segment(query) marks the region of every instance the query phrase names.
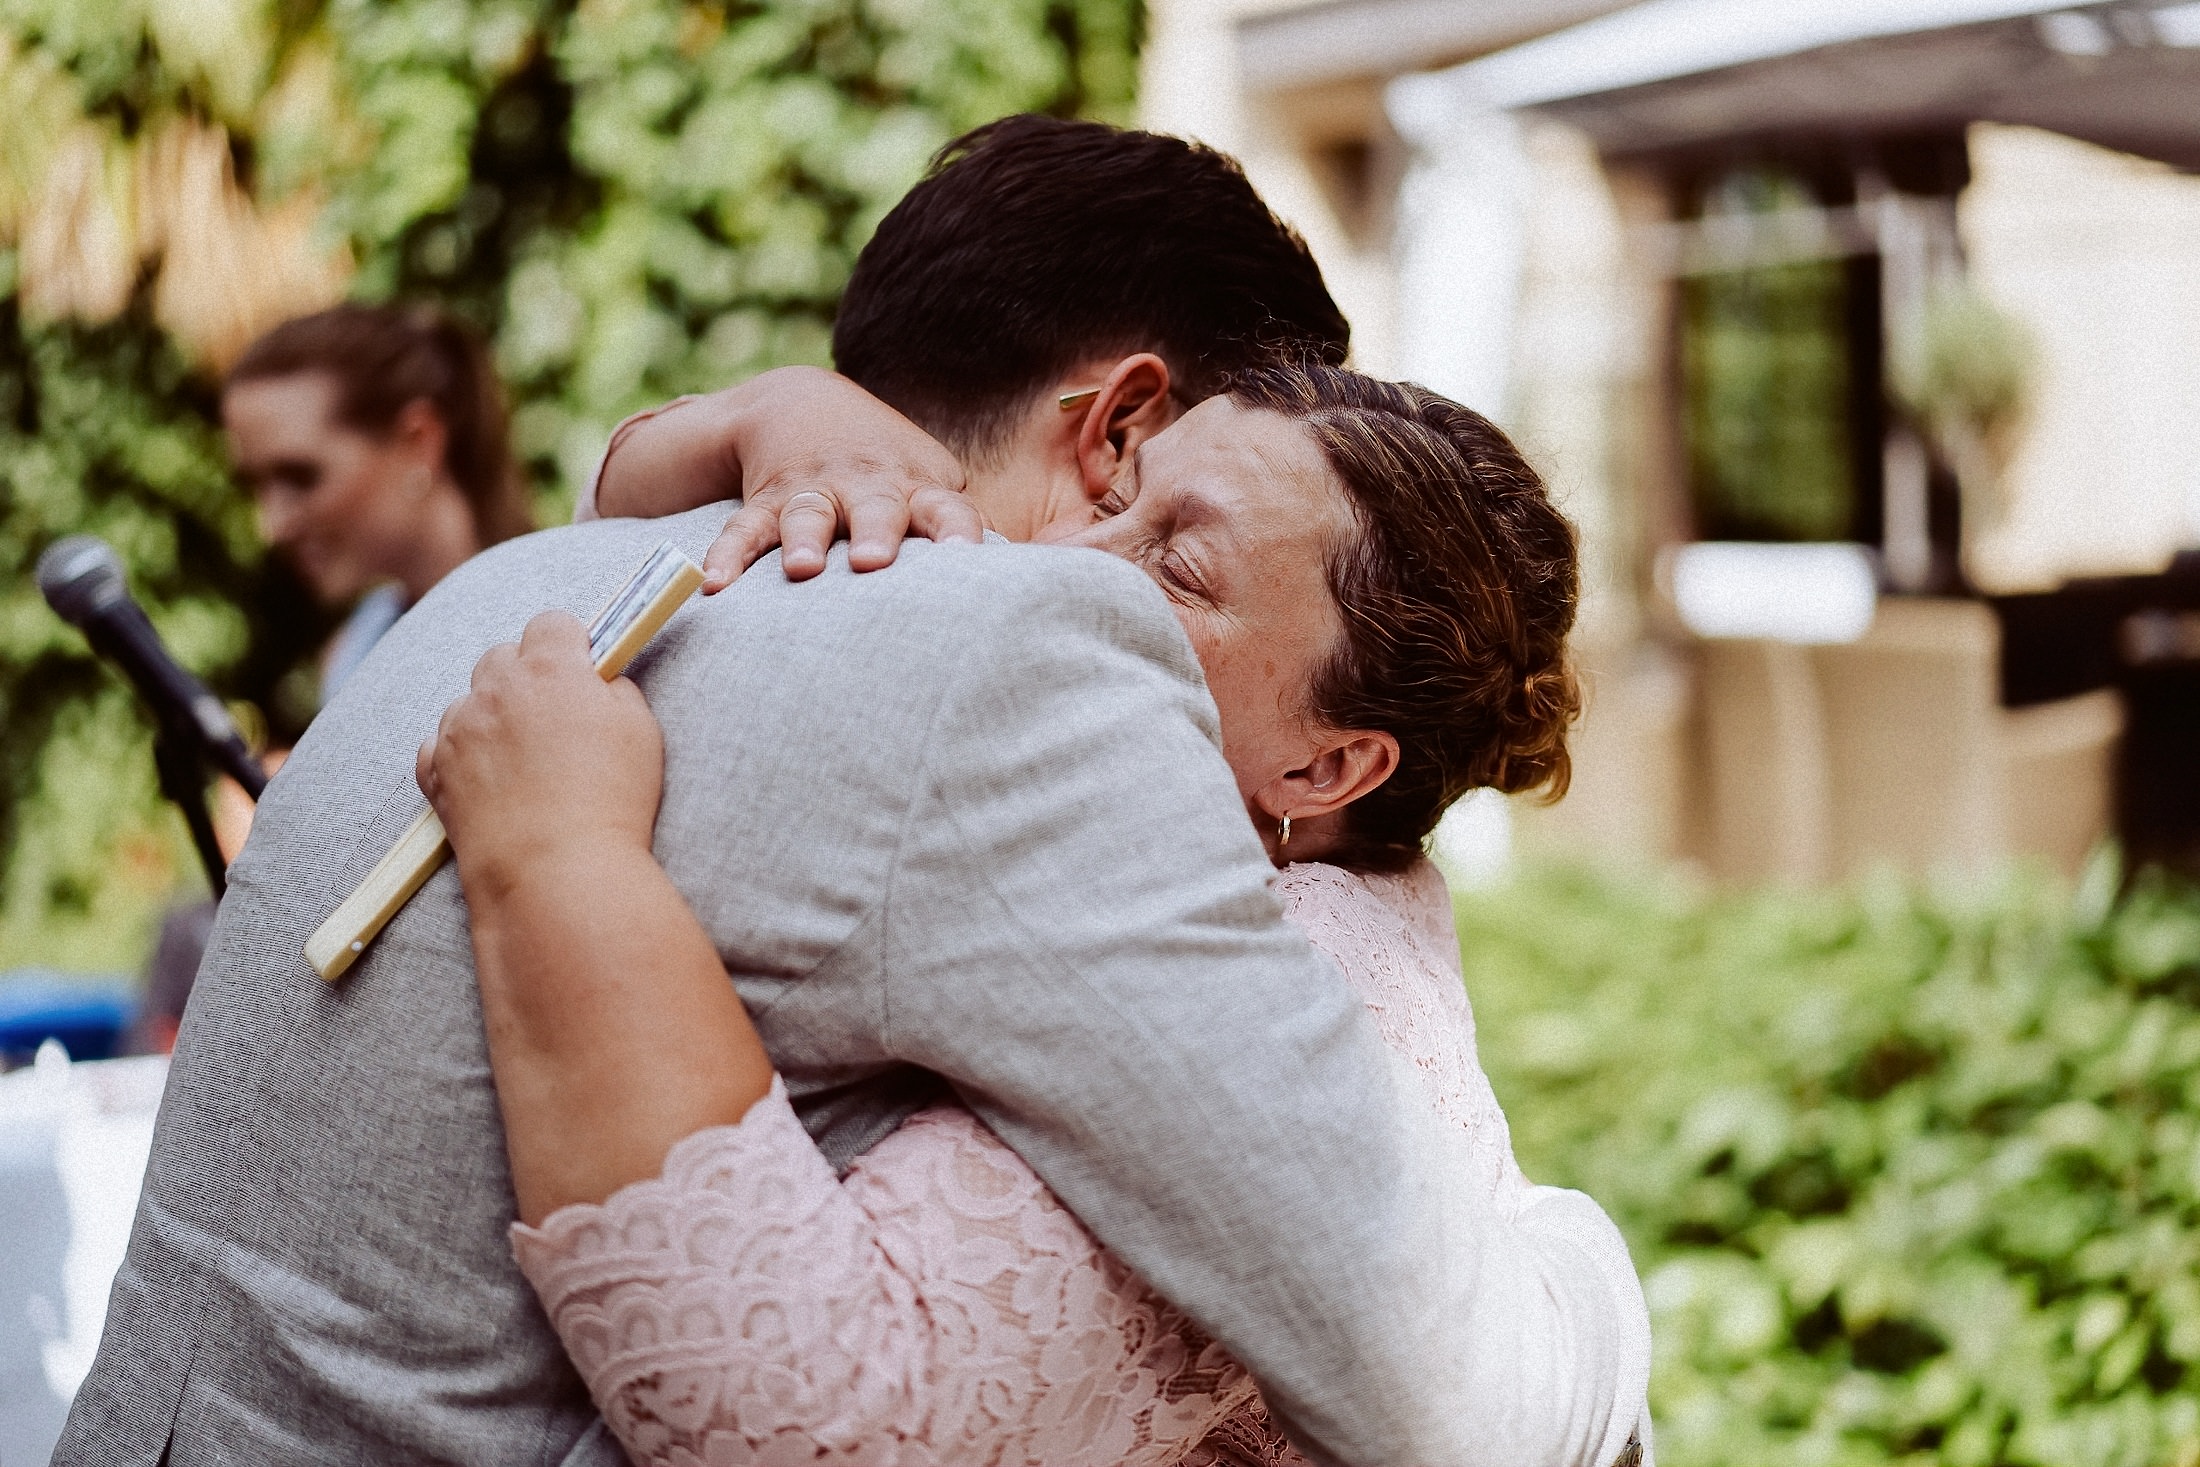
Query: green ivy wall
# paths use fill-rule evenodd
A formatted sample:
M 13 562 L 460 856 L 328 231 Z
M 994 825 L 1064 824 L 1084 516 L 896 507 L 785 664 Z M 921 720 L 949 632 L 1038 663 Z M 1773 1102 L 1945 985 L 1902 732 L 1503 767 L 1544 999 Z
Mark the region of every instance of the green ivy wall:
M 160 905 L 193 879 L 180 825 L 153 797 L 146 724 L 37 596 L 30 569 L 45 543 L 83 529 L 111 539 L 171 645 L 228 696 L 258 705 L 280 738 L 311 714 L 307 659 L 328 623 L 257 550 L 249 507 L 225 480 L 213 418 L 215 370 L 256 328 L 341 294 L 445 300 L 492 335 L 516 403 L 516 430 L 546 522 L 558 519 L 611 424 L 635 406 L 786 362 L 825 360 L 833 304 L 860 245 L 938 145 L 969 126 L 1018 110 L 1129 119 L 1141 11 L 1136 0 L 772 0 L 724 5 L 634 0 L 0 0 L 0 379 L 0 971 L 30 963 L 124 971 L 138 964 Z

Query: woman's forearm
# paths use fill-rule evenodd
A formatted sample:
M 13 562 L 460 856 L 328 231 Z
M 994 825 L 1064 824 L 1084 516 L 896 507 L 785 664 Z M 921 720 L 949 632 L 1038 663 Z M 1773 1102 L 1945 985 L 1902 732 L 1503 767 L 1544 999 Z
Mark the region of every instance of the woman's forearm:
M 925 1111 L 862 1156 L 843 1183 L 819 1153 L 780 1092 L 759 1103 L 739 1127 L 713 1128 L 678 1145 L 661 1178 L 514 1235 L 515 1252 L 610 1426 L 637 1467 L 772 1458 L 767 1442 L 801 1455 L 826 1442 L 839 1460 L 1028 1463 L 1174 1462 L 1254 1392 L 1243 1369 L 1196 1337 L 1188 1321 L 1097 1243 L 1017 1155 L 960 1106 Z
M 742 494 L 741 444 L 749 419 L 745 409 L 755 390 L 745 384 L 673 403 L 630 422 L 615 435 L 599 467 L 594 486 L 594 512 L 601 517 L 662 517 Z
M 705 1127 L 735 1123 L 771 1088 L 772 1066 L 713 946 L 680 895 L 645 848 L 598 847 L 548 853 L 529 863 L 523 880 L 500 882 L 477 876 L 467 886 L 485 1024 L 521 1218 L 532 1225 L 567 1204 L 600 1202 L 625 1185 L 657 1175 L 672 1144 Z
M 773 546 L 784 546 L 782 569 L 795 580 L 821 572 L 836 534 L 847 531 L 852 568 L 871 571 L 891 563 L 905 535 L 978 543 L 985 527 L 976 506 L 964 495 L 965 473 L 956 457 L 905 416 L 843 376 L 816 367 L 780 367 L 722 391 L 680 401 L 649 416 L 631 419 L 615 433 L 579 510 L 580 516 L 665 516 L 736 496 L 743 501 L 706 558 L 707 586 L 721 589 Z

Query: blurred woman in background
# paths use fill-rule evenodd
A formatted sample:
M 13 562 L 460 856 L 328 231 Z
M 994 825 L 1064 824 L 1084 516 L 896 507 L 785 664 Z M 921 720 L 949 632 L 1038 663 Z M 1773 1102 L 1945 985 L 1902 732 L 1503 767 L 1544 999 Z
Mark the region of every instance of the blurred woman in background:
M 221 411 L 234 471 L 256 500 L 261 533 L 326 606 L 356 605 L 322 657 L 321 695 L 324 704 L 389 626 L 444 575 L 480 550 L 533 528 L 525 492 L 512 460 L 504 393 L 481 341 L 468 327 L 436 308 L 346 305 L 283 323 L 252 344 L 227 374 Z
M 534 528 L 525 492 L 509 451 L 508 417 L 502 388 L 480 339 L 464 324 L 436 308 L 345 305 L 285 322 L 251 344 L 225 378 L 221 407 L 232 467 L 256 503 L 261 534 L 324 606 L 353 608 L 321 655 L 319 702 L 324 706 L 388 628 L 444 575 L 480 550 Z M 167 914 L 147 969 L 146 992 L 127 1047 L 140 1053 L 169 1050 L 213 923 L 213 903 L 195 902 Z M 214 801 L 217 836 L 225 857 L 233 859 L 251 828 L 252 801 L 224 780 Z M 271 772 L 282 761 L 280 749 L 266 757 Z

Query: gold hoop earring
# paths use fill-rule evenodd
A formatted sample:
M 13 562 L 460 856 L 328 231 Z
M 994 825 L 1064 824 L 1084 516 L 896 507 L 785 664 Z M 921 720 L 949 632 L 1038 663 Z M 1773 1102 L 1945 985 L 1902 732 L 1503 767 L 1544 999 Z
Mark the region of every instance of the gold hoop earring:
M 1291 837 L 1291 817 L 1287 814 L 1280 818 L 1279 850 L 1287 848 Z

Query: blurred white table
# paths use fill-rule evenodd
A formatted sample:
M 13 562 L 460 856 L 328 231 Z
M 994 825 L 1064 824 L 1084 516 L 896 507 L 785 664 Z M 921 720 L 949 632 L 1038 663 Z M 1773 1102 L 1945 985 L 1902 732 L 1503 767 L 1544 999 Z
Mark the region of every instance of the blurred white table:
M 97 1348 L 112 1281 L 126 1247 L 169 1062 L 160 1056 L 71 1064 L 58 1045 L 49 1045 L 31 1067 L 0 1076 L 0 1252 L 0 1467 L 43 1467 Z

